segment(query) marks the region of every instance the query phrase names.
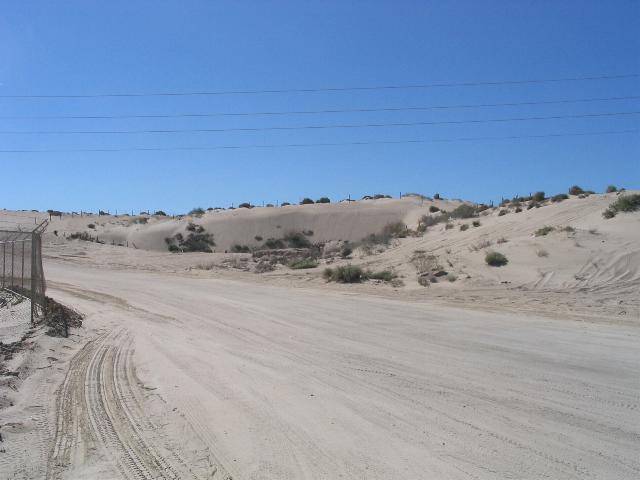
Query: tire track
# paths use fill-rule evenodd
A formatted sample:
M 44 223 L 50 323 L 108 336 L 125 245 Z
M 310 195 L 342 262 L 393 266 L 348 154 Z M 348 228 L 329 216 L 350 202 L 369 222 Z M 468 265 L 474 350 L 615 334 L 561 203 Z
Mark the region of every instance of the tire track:
M 95 456 L 106 458 L 113 467 L 113 475 L 130 480 L 199 478 L 175 452 L 165 456 L 160 453 L 161 441 L 155 433 L 156 428 L 146 416 L 142 407 L 131 359 L 132 351 L 132 339 L 126 328 L 118 328 L 102 334 L 87 343 L 71 361 L 69 370 L 57 394 L 56 406 L 57 417 L 55 438 L 50 452 L 47 469 L 47 479 L 63 478 L 68 469 L 74 468 L 74 460 Z

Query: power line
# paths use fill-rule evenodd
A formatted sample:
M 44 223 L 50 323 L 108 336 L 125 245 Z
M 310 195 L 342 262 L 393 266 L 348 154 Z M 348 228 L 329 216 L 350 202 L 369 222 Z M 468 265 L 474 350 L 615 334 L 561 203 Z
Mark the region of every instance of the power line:
M 151 152 L 166 151 L 202 151 L 255 148 L 282 148 L 305 147 L 348 146 L 379 145 L 414 144 L 422 144 L 426 143 L 480 141 L 491 140 L 504 140 L 571 137 L 610 135 L 640 133 L 640 129 L 623 130 L 588 132 L 560 133 L 533 135 L 466 137 L 435 139 L 420 139 L 389 141 L 371 141 L 316 143 L 282 144 L 227 145 L 204 147 L 140 147 L 108 148 L 68 149 L 24 149 L 0 150 L 0 154 L 45 153 L 99 153 L 145 151 Z
M 633 100 L 640 99 L 640 96 L 632 96 L 610 97 L 575 99 L 564 99 L 544 101 L 511 102 L 501 103 L 466 104 L 396 107 L 388 107 L 376 108 L 372 107 L 345 109 L 306 110 L 280 111 L 243 112 L 184 113 L 178 114 L 142 114 L 120 115 L 55 115 L 33 116 L 0 116 L 0 119 L 81 119 L 85 120 L 98 119 L 135 119 L 158 118 L 196 118 L 226 116 L 257 116 L 309 114 L 361 113 L 413 111 L 421 111 L 439 109 L 485 108 L 494 107 L 530 106 L 539 105 L 568 104 L 608 101 Z
M 640 76 L 638 73 L 616 75 L 610 74 L 595 76 L 537 79 L 492 81 L 457 82 L 405 85 L 362 86 L 284 89 L 236 90 L 180 92 L 154 92 L 83 94 L 41 95 L 0 95 L 0 98 L 17 99 L 91 98 L 138 97 L 167 97 L 190 96 L 237 95 L 297 93 L 339 92 L 350 91 L 393 90 L 466 87 L 537 84 L 582 81 L 613 80 L 635 78 Z
M 518 117 L 485 119 L 409 122 L 385 123 L 351 124 L 312 125 L 294 126 L 252 127 L 217 128 L 203 129 L 164 129 L 142 130 L 106 130 L 102 131 L 84 130 L 49 131 L 0 131 L 0 134 L 9 135 L 57 135 L 80 134 L 162 134 L 199 133 L 274 131 L 333 129 L 342 129 L 365 128 L 421 126 L 432 125 L 476 124 L 501 122 L 532 121 L 563 119 L 594 118 L 605 117 L 639 115 L 640 111 L 632 111 L 628 112 L 616 112 L 585 114 L 563 115 L 527 117 Z

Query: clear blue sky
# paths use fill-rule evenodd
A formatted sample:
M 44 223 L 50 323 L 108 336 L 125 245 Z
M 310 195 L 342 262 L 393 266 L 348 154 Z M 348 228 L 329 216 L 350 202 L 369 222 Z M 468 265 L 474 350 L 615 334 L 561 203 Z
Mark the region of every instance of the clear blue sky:
M 15 134 L 10 132 L 260 128 L 279 126 L 432 122 L 577 115 L 640 111 L 640 99 L 472 108 L 337 113 L 176 118 L 43 119 L 6 117 L 174 114 L 391 108 L 534 102 L 640 96 L 640 77 L 625 79 L 440 88 L 167 97 L 11 98 L 16 95 L 81 95 L 127 93 L 289 89 L 545 79 L 640 73 L 640 1 L 294 1 L 35 1 L 3 2 L 0 18 L 0 118 L 1 209 L 128 210 L 159 209 L 177 213 L 198 206 L 227 206 L 241 202 L 299 201 L 302 196 L 340 198 L 375 193 L 418 192 L 485 201 L 541 189 L 554 194 L 576 183 L 599 192 L 609 183 L 640 188 L 640 135 L 636 133 L 415 143 L 375 144 L 370 142 L 543 135 L 640 129 L 640 115 L 362 128 L 130 134 Z M 136 151 L 128 149 L 335 143 L 369 142 L 371 144 L 303 147 Z M 56 152 L 56 150 L 121 149 L 117 152 Z M 6 150 L 41 150 L 45 153 L 10 153 Z

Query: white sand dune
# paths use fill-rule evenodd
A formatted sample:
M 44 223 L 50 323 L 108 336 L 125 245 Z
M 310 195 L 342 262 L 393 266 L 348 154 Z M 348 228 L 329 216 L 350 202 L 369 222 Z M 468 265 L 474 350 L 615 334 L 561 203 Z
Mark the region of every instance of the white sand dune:
M 128 217 L 64 217 L 51 222 L 44 251 L 49 294 L 86 314 L 83 327 L 68 339 L 53 339 L 36 331 L 28 348 L 7 363 L 20 376 L 3 379 L 0 389 L 1 426 L 0 472 L 7 478 L 92 478 L 374 479 L 471 478 L 637 479 L 640 474 L 639 450 L 640 369 L 640 213 L 623 214 L 606 221 L 601 214 L 616 195 L 592 195 L 500 217 L 496 210 L 479 217 L 480 225 L 461 232 L 458 220 L 451 230 L 439 223 L 420 236 L 397 239 L 381 253 L 330 262 L 359 264 L 375 270 L 392 269 L 402 277 L 404 287 L 369 281 L 355 286 L 326 283 L 321 277 L 322 267 L 298 272 L 282 267 L 261 275 L 239 269 L 250 255 L 215 253 L 172 254 L 165 251 L 164 237 L 184 230 L 189 219 L 152 219 L 143 225 Z M 195 221 L 214 234 L 218 249 L 291 230 L 313 230 L 313 241 L 357 240 L 398 220 L 413 228 L 432 203 L 410 198 L 331 205 L 298 206 L 209 213 Z M 458 279 L 421 287 L 410 259 L 417 249 L 436 255 L 441 266 Z M 63 238 L 66 233 L 87 230 L 87 223 L 97 224 L 91 233 L 106 241 L 129 242 L 129 248 Z M 505 267 L 488 267 L 483 260 L 488 248 L 503 252 L 510 261 Z M 556 227 L 548 235 L 535 237 L 534 232 L 544 226 Z M 437 205 L 450 211 L 458 204 L 441 201 Z M 5 212 L 27 220 L 37 214 Z

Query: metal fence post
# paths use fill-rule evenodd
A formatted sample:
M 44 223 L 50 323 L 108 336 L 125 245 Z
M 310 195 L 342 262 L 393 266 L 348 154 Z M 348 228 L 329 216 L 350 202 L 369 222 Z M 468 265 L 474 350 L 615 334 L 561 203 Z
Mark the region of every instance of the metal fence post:
M 3 241 L 3 259 L 2 278 L 2 288 L 6 287 L 5 286 L 5 276 L 6 266 L 5 262 L 6 258 L 6 242 Z
M 13 241 L 11 244 L 11 284 L 9 285 L 9 289 L 13 287 L 14 277 L 14 247 L 15 243 Z
M 36 288 L 34 284 L 34 280 L 37 274 L 36 267 L 35 257 L 36 253 L 36 233 L 32 231 L 31 238 L 31 300 L 30 319 L 32 326 L 35 322 Z
M 22 252 L 21 271 L 21 287 L 24 291 L 24 273 L 25 253 L 25 240 L 23 240 L 22 243 Z

